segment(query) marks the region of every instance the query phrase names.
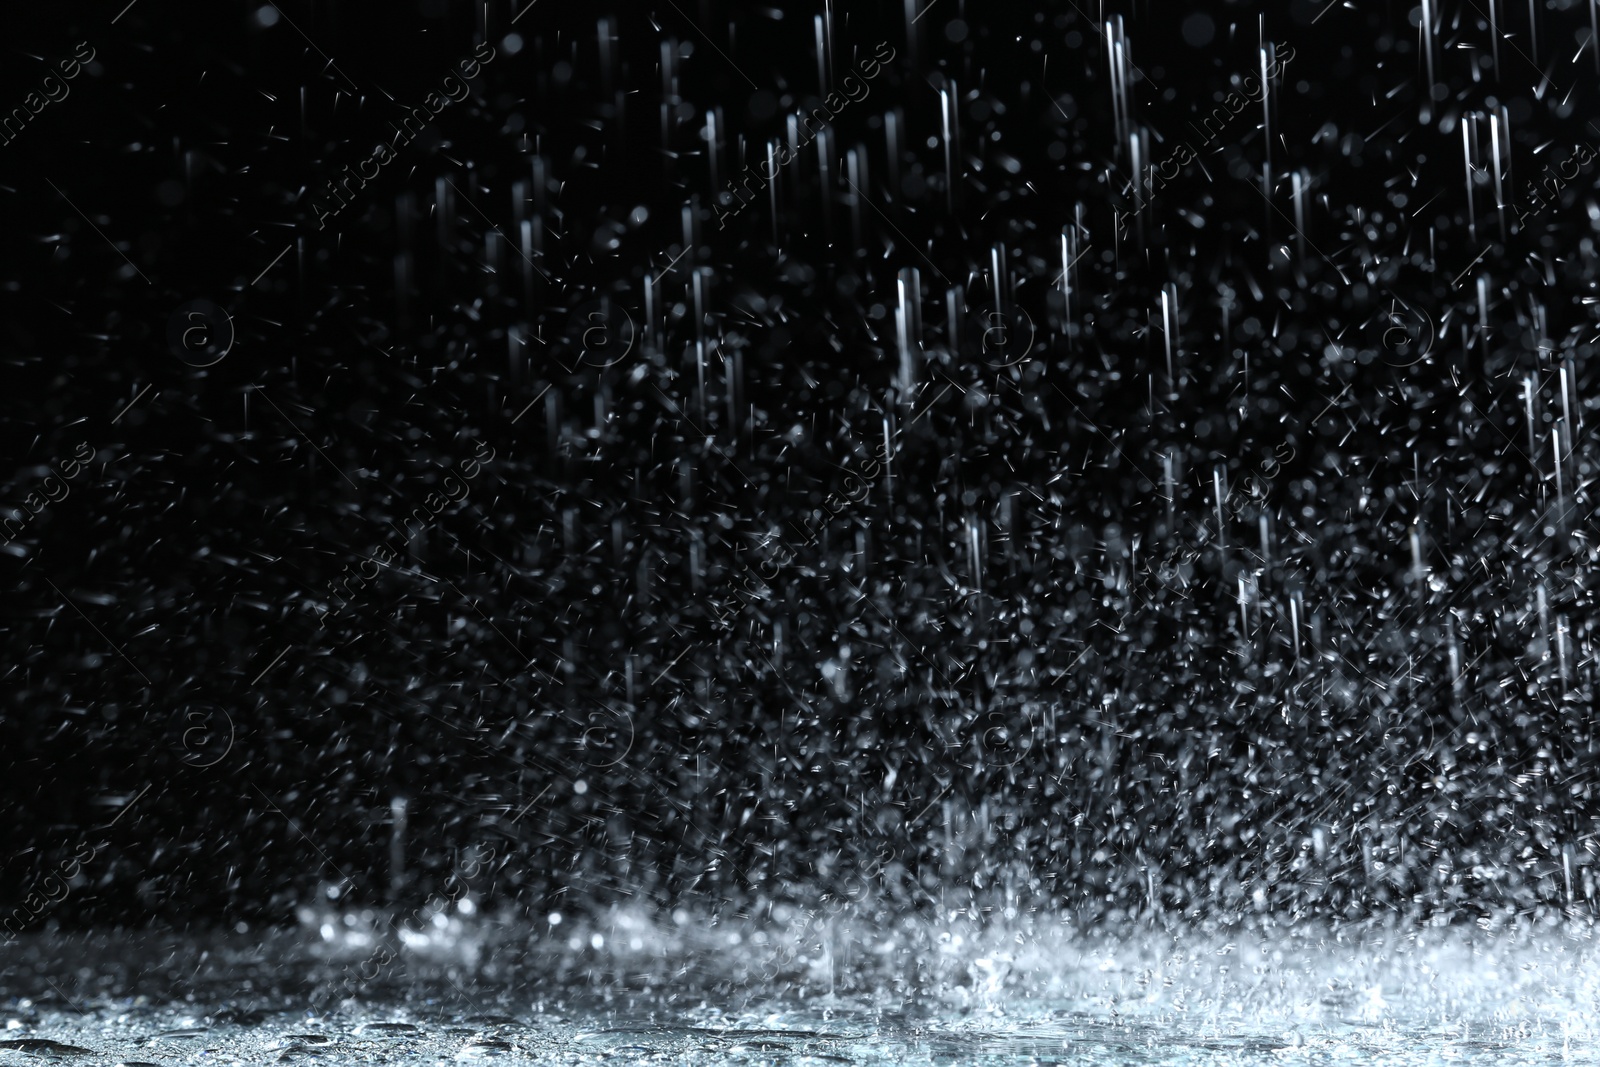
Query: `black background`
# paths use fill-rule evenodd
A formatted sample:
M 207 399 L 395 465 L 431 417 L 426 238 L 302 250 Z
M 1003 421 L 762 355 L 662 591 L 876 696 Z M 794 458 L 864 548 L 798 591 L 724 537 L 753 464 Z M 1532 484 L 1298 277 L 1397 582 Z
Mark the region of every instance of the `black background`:
M 392 894 L 390 799 L 409 798 L 404 896 L 434 891 L 464 845 L 494 842 L 498 859 L 479 888 L 514 909 L 626 899 L 731 903 L 846 896 L 904 910 L 949 902 L 1195 917 L 1249 907 L 1344 917 L 1587 906 L 1593 819 L 1590 444 L 1576 425 L 1558 497 L 1549 440 L 1564 362 L 1579 400 L 1593 392 L 1594 174 L 1502 236 L 1485 165 L 1470 233 L 1459 115 L 1507 109 L 1514 206 L 1540 168 L 1599 138 L 1583 5 L 1539 11 L 1537 67 L 1525 11 L 1509 13 L 1500 71 L 1468 69 L 1490 42 L 1475 4 L 1440 5 L 1439 100 L 1430 106 L 1408 5 L 1210 5 L 1211 41 L 1152 4 L 1108 5 L 1133 47 L 1133 116 L 1163 160 L 1270 41 L 1295 53 L 1272 92 L 1271 198 L 1260 191 L 1268 147 L 1253 103 L 1130 223 L 1129 154 L 1118 144 L 1098 6 L 934 3 L 911 32 L 899 4 L 832 10 L 834 80 L 885 40 L 899 53 L 832 124 L 833 166 L 860 144 L 870 172 L 857 235 L 843 177 L 822 188 L 815 145 L 782 172 L 777 230 L 765 195 L 719 230 L 702 126 L 720 107 L 724 157 L 782 135 L 784 114 L 820 105 L 812 18 L 824 8 L 796 4 L 286 3 L 270 27 L 255 4 L 139 2 L 9 9 L 1 103 L 13 107 L 83 40 L 96 61 L 1 150 L 6 505 L 14 508 L 83 441 L 98 457 L 4 552 L 4 889 L 18 901 L 85 840 L 102 847 L 65 900 L 30 922 L 292 920 L 294 904 L 345 878 L 363 901 Z M 472 87 L 321 230 L 312 203 L 486 38 L 498 51 Z M 602 368 L 572 360 L 592 295 L 611 293 L 642 330 L 644 278 L 669 267 L 663 335 Z M 995 245 L 1038 337 L 1016 367 L 985 363 L 981 343 Z M 216 366 L 193 369 L 168 344 L 173 312 L 196 299 L 227 309 L 237 341 Z M 924 331 L 914 396 L 896 388 L 895 281 L 903 268 L 920 272 Z M 394 532 L 480 441 L 497 456 L 416 540 Z M 404 561 L 319 627 L 330 581 L 381 545 Z M 869 470 L 887 418 L 898 436 L 892 474 L 840 509 L 826 503 L 849 471 Z M 1063 231 L 1080 218 L 1086 247 L 1070 319 L 1053 296 Z M 961 101 L 956 181 L 945 180 L 939 89 Z M 895 109 L 904 128 L 900 186 L 890 187 L 883 116 Z M 795 556 L 753 600 L 765 537 Z M 1164 286 L 1177 296 L 1177 382 L 1166 376 Z M 518 223 L 540 217 L 537 272 L 520 255 Z M 598 37 L 602 17 L 615 26 L 616 69 L 607 84 Z M 944 327 L 945 289 L 962 294 L 961 342 Z M 1532 375 L 1540 427 L 1530 452 L 1522 380 Z M 1311 188 L 1301 248 L 1289 174 Z M 713 340 L 702 405 L 694 343 Z M 1241 624 L 1239 576 L 1261 591 Z M 1219 540 L 1215 477 L 1229 490 Z M 662 46 L 680 56 L 664 92 Z M 692 270 L 705 286 L 697 334 Z

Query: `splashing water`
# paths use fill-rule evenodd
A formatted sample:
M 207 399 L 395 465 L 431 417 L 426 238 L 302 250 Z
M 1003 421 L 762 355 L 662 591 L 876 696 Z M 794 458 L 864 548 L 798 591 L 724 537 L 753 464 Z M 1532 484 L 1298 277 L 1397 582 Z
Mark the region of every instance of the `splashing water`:
M 506 1057 L 544 1062 L 1528 1062 L 1593 1057 L 1597 894 L 1595 515 L 1599 209 L 1594 192 L 1600 4 L 1286 3 L 1281 10 L 910 0 L 898 5 L 447 3 L 422 0 L 369 20 L 344 5 L 216 5 L 185 20 L 138 2 L 17 37 L 42 73 L 1 110 L 18 274 L 5 425 L 17 463 L 0 488 L 0 558 L 10 562 L 6 809 L 2 1056 L 124 1063 Z

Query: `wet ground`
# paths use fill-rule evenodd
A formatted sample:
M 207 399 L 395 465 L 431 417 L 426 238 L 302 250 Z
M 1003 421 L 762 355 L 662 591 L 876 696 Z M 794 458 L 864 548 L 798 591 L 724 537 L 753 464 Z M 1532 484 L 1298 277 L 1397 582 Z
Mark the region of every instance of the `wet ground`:
M 881 936 L 834 925 L 819 939 L 815 923 L 756 940 L 748 928 L 696 929 L 675 938 L 613 921 L 550 933 L 487 926 L 426 941 L 414 930 L 404 940 L 306 929 L 199 934 L 35 934 L 5 946 L 0 982 L 0 1063 L 165 1064 L 522 1062 L 558 1064 L 991 1064 L 1517 1063 L 1590 1062 L 1600 1053 L 1594 951 L 1586 930 L 1553 926 L 1534 932 L 1416 931 L 1359 937 L 1138 935 L 1113 940 L 1063 932 L 1028 935 L 943 930 L 927 937 Z

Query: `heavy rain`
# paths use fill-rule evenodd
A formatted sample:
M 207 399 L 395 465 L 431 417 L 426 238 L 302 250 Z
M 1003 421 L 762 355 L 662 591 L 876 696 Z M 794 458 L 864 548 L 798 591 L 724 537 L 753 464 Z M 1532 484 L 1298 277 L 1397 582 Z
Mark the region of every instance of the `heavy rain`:
M 1600 0 L 1212 3 L 1170 9 L 1146 2 L 390 0 L 67 1 L 10 10 L 0 112 L 5 388 L 0 496 L 5 700 L 0 1063 L 444 1062 L 493 1056 L 526 1063 L 1545 1063 L 1600 1051 L 1600 806 L 1596 740 L 1599 418 Z

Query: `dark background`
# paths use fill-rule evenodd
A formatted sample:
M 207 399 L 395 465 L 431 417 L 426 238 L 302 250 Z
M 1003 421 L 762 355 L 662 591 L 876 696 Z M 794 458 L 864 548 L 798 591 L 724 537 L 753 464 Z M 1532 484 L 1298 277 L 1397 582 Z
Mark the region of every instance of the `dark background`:
M 1584 5 L 1507 12 L 1498 72 L 1470 67 L 1489 51 L 1486 6 L 1441 3 L 1431 104 L 1409 4 L 1185 7 L 1109 3 L 1132 48 L 1131 120 L 1157 163 L 1186 139 L 1201 155 L 1119 233 L 1115 213 L 1134 208 L 1097 6 L 935 2 L 909 31 L 900 4 L 831 9 L 833 80 L 886 40 L 899 53 L 832 124 L 827 185 L 814 143 L 781 173 L 776 221 L 765 194 L 719 230 L 703 126 L 717 109 L 722 175 L 820 102 L 812 4 L 674 3 L 164 3 L 8 7 L 0 105 L 14 107 L 82 40 L 97 58 L 0 153 L 5 506 L 15 509 L 83 441 L 97 459 L 0 554 L 5 678 L 2 885 L 13 908 L 86 841 L 98 848 L 65 897 L 26 923 L 285 921 L 326 882 L 360 901 L 425 898 L 471 844 L 496 848 L 478 889 L 509 908 L 853 898 L 879 908 L 986 905 L 1191 919 L 1248 910 L 1348 918 L 1590 908 L 1594 840 L 1592 418 L 1596 206 L 1592 166 L 1518 228 L 1527 181 L 1599 135 Z M 498 52 L 473 85 L 320 231 L 312 204 L 486 37 Z M 1258 73 L 1261 37 L 1295 53 L 1271 93 L 1271 152 L 1254 102 L 1204 148 L 1194 128 L 1237 74 Z M 175 310 L 198 299 L 227 310 L 237 339 L 215 366 L 189 367 L 168 340 Z M 983 358 L 995 248 L 1035 338 L 1021 362 Z M 1496 222 L 1486 116 L 1476 180 L 1464 168 L 1461 117 L 1506 109 L 1507 231 Z M 395 531 L 482 442 L 496 458 L 418 537 Z M 922 346 L 906 389 L 895 337 L 896 281 L 918 271 Z M 382 545 L 397 562 L 319 627 L 330 583 Z M 604 295 L 627 352 L 582 357 L 591 299 Z M 957 97 L 956 179 L 946 183 L 940 89 Z M 1072 308 L 1055 293 L 1066 229 L 1077 228 Z M 403 877 L 391 870 L 392 798 L 407 798 Z M 643 286 L 669 267 L 647 338 Z M 871 486 L 859 500 L 827 503 L 852 471 Z M 859 145 L 868 177 L 858 195 L 841 161 Z M 869 477 L 886 431 L 896 443 L 888 473 Z M 900 125 L 901 158 L 888 159 L 885 116 Z M 1294 173 L 1306 187 L 1304 234 L 1295 223 Z M 1163 291 L 1177 323 L 1169 377 Z

